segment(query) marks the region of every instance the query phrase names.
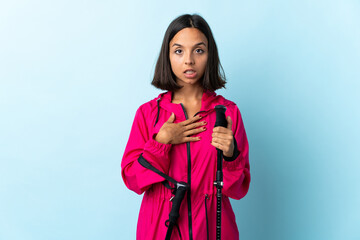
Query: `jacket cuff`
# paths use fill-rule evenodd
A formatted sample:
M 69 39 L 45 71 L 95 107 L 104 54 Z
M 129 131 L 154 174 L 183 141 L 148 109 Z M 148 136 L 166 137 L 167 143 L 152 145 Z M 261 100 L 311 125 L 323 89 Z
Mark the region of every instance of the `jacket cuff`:
M 240 152 L 238 149 L 237 143 L 235 137 L 236 136 L 233 136 L 234 142 L 234 151 L 232 157 L 223 156 L 224 160 L 229 162 L 233 161 L 239 156 Z
M 167 155 L 168 153 L 171 148 L 172 144 L 165 144 L 157 142 L 155 139 L 151 138 L 145 143 L 144 150 L 147 150 L 160 157 L 168 156 Z

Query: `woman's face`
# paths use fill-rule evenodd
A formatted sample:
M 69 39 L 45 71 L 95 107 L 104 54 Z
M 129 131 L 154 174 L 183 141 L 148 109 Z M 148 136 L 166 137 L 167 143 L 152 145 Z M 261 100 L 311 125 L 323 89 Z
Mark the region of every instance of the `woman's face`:
M 172 39 L 169 44 L 169 56 L 172 70 L 176 77 L 177 83 L 182 86 L 186 84 L 192 84 L 190 85 L 200 84 L 199 79 L 201 79 L 205 71 L 206 66 L 208 57 L 208 42 L 206 37 L 201 31 L 196 28 L 184 28 L 175 35 Z M 188 69 L 192 69 L 193 71 L 187 72 Z

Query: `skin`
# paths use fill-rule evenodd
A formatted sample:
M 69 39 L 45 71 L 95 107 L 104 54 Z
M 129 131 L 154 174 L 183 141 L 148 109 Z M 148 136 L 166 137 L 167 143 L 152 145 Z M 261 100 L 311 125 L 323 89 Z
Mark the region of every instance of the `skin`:
M 208 57 L 208 42 L 206 37 L 202 32 L 195 28 L 184 28 L 175 35 L 169 44 L 169 56 L 172 70 L 176 78 L 177 83 L 184 87 L 179 90 L 175 91 L 173 97 L 173 102 L 178 103 L 182 102 L 185 106 L 189 106 L 189 109 L 194 109 L 201 105 L 201 100 L 203 93 L 203 89 L 200 80 L 204 74 Z M 178 123 L 173 123 L 176 116 L 172 113 L 168 120 L 163 124 L 155 138 L 156 141 L 166 144 L 177 144 L 195 141 L 201 141 L 200 137 L 187 137 L 206 130 L 203 126 L 207 124 L 206 121 L 198 122 L 201 118 L 201 114 Z M 234 144 L 232 128 L 232 121 L 229 115 L 227 118 L 228 123 L 227 128 L 221 127 L 217 127 L 213 128 L 211 145 L 223 151 L 223 155 L 229 157 L 233 156 Z M 197 77 L 192 79 L 186 78 L 183 71 L 190 68 L 197 72 Z

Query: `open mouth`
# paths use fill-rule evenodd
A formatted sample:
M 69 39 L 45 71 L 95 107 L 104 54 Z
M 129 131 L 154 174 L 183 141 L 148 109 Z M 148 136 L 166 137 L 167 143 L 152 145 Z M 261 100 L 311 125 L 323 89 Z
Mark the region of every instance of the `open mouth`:
M 184 73 L 186 78 L 195 78 L 197 74 L 196 71 L 192 70 L 186 70 Z

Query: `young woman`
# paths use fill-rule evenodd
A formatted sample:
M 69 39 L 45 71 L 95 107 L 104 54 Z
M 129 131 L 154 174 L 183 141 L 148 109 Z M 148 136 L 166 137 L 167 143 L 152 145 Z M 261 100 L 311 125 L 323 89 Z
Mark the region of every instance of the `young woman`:
M 215 93 L 215 89 L 225 88 L 226 80 L 220 73 L 221 66 L 218 55 L 217 47 L 210 28 L 202 16 L 185 14 L 173 20 L 165 33 L 152 84 L 159 89 L 167 90 L 154 99 L 141 105 L 137 110 L 122 160 L 122 177 L 126 186 L 138 194 L 145 192 L 140 209 L 137 228 L 137 239 L 177 239 L 216 239 L 216 189 L 215 185 L 217 164 L 217 148 L 223 150 L 223 176 L 221 233 L 222 239 L 239 239 L 239 233 L 229 198 L 240 199 L 247 194 L 250 182 L 248 143 L 240 111 L 235 103 Z M 226 113 L 227 127 L 214 127 L 216 119 L 215 105 L 225 105 Z M 180 186 L 184 190 L 184 198 L 179 200 L 176 189 Z

